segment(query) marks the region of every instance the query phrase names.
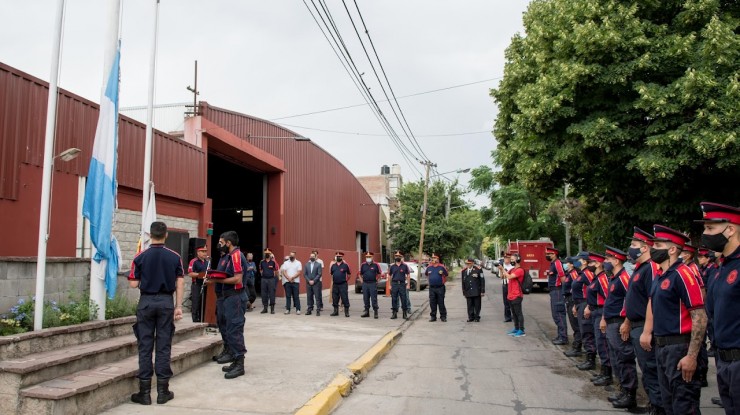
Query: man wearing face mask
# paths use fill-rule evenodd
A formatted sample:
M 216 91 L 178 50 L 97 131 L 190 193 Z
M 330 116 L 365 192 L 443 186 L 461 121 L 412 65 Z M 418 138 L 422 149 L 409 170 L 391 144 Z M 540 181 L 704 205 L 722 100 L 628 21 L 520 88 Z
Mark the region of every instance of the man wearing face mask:
M 268 302 L 270 307 L 270 313 L 274 315 L 276 285 L 277 283 L 276 274 L 278 270 L 276 262 L 272 258 L 272 254 L 268 247 L 264 252 L 264 259 L 260 262 L 259 267 L 261 278 L 261 296 L 263 307 L 261 314 L 267 313 Z
M 702 244 L 710 250 L 721 253 L 722 262 L 718 271 L 711 277 L 707 292 L 707 311 L 712 319 L 714 333 L 715 359 L 717 367 L 717 382 L 722 405 L 727 414 L 740 414 L 740 322 L 738 318 L 740 306 L 740 283 L 738 279 L 740 272 L 740 208 L 708 202 L 702 202 L 701 206 L 703 214 L 704 231 L 701 238 Z
M 654 225 L 654 245 L 651 251 L 651 259 L 659 265 L 664 272 L 653 283 L 643 332 L 640 339 L 641 346 L 646 350 L 651 350 L 654 337 L 658 370 L 658 377 L 664 409 L 667 414 L 691 414 L 700 412 L 701 383 L 698 374 L 707 364 L 706 356 L 700 353 L 706 329 L 707 318 L 700 286 L 692 271 L 678 259 L 684 245 L 689 239 L 685 234 L 661 225 Z
M 431 257 L 432 261 L 426 270 L 426 275 L 428 276 L 429 286 L 430 322 L 435 322 L 438 307 L 442 323 L 447 321 L 447 310 L 445 304 L 446 285 L 446 280 L 448 276 L 448 272 L 445 266 L 439 262 L 439 256 L 433 253 Z
M 701 270 L 695 261 L 696 252 L 697 248 L 689 244 L 685 244 L 679 258 L 683 261 L 683 263 L 689 267 L 693 273 L 701 288 L 703 297 L 706 298 L 705 282 L 704 281 Z M 700 381 L 703 388 L 708 386 L 707 376 L 708 370 L 708 364 L 699 374 Z M 702 344 L 700 352 L 701 353 L 706 355 L 706 359 L 708 360 L 706 345 L 706 339 Z M 708 328 L 710 323 L 708 319 Z
M 643 331 L 646 315 L 649 296 L 653 282 L 660 275 L 661 271 L 658 265 L 650 259 L 650 249 L 653 245 L 654 236 L 638 227 L 634 227 L 628 254 L 630 258 L 636 262 L 636 267 L 632 275 L 625 299 L 626 318 L 620 327 L 620 333 L 622 340 L 629 339 L 635 352 L 636 357 L 642 373 L 642 383 L 649 401 L 648 414 L 664 414 L 657 371 L 657 362 L 654 349 L 646 350 L 640 346 L 640 337 Z
M 546 250 L 546 258 L 550 265 L 548 272 L 548 288 L 550 292 L 550 302 L 552 318 L 557 328 L 557 336 L 551 340 L 554 345 L 568 345 L 567 324 L 567 320 L 564 299 L 562 289 L 563 281 L 566 277 L 564 268 L 562 263 L 557 256 L 559 252 L 556 248 L 548 247 Z
M 296 315 L 300 314 L 300 309 L 301 309 L 299 292 L 300 288 L 300 279 L 302 268 L 300 261 L 296 260 L 294 251 L 291 251 L 281 267 L 282 280 L 286 298 L 286 309 L 285 314 L 290 314 L 291 308 L 291 299 L 296 310 Z
M 596 353 L 595 338 L 591 319 L 584 316 L 587 305 L 586 301 L 588 288 L 596 276 L 591 271 L 587 269 L 587 262 L 589 259 L 589 253 L 585 251 L 578 253 L 574 262 L 574 267 L 578 269 L 579 275 L 572 285 L 572 291 L 574 304 L 573 309 L 568 311 L 577 316 L 578 324 L 580 330 L 583 348 L 586 353 L 586 360 L 577 365 L 578 370 L 594 370 L 596 366 L 595 363 Z
M 304 277 L 306 281 L 307 309 L 306 315 L 311 315 L 314 307 L 314 301 L 316 305 L 316 316 L 320 316 L 320 313 L 323 306 L 322 297 L 322 286 L 321 277 L 323 269 L 323 263 L 319 263 L 317 259 L 317 255 L 316 251 L 312 251 L 309 261 L 304 268 Z
M 400 251 L 396 251 L 394 255 L 395 263 L 390 266 L 387 282 L 391 284 L 392 312 L 391 319 L 397 319 L 397 315 L 399 304 L 403 312 L 403 317 L 404 319 L 408 318 L 407 306 L 407 287 L 410 282 L 410 270 L 407 265 L 403 262 L 403 255 Z
M 610 353 L 610 359 L 614 372 L 620 383 L 621 393 L 610 396 L 609 400 L 615 408 L 626 408 L 631 409 L 636 407 L 637 378 L 635 356 L 634 349 L 629 339 L 623 339 L 620 334 L 620 327 L 626 318 L 625 299 L 630 281 L 630 277 L 622 265 L 627 259 L 626 253 L 614 247 L 606 246 L 606 252 L 604 265 L 605 269 L 613 275 L 609 283 L 609 293 L 603 308 L 604 312 L 599 328 L 605 333 Z
M 475 266 L 474 258 L 471 257 L 466 260 L 467 267 L 461 271 L 462 290 L 467 302 L 468 322 L 480 322 L 480 313 L 482 298 L 485 294 L 485 280 L 483 272 L 480 267 Z
M 600 360 L 601 368 L 601 372 L 591 379 L 595 386 L 606 386 L 612 384 L 612 367 L 610 359 L 606 337 L 600 328 L 603 312 L 604 305 L 609 294 L 609 280 L 604 268 L 605 256 L 590 252 L 587 269 L 595 275 L 593 282 L 588 286 L 587 295 L 587 302 L 588 306 L 584 311 L 584 318 L 591 319 L 595 338 L 595 344 Z
M 247 261 L 245 265 L 245 270 L 244 277 L 245 279 L 244 284 L 247 290 L 248 298 L 247 311 L 249 312 L 253 311 L 254 307 L 254 303 L 257 297 L 255 287 L 255 276 L 257 267 L 254 262 L 252 253 L 247 253 L 246 257 Z
M 358 274 L 359 281 L 362 285 L 363 300 L 364 306 L 364 313 L 360 316 L 363 318 L 369 318 L 369 310 L 371 303 L 374 311 L 374 318 L 378 319 L 377 287 L 377 283 L 382 273 L 379 265 L 373 261 L 374 254 L 371 252 L 366 252 L 365 257 L 365 263 L 361 264 Z
M 577 315 L 571 312 L 574 306 L 573 293 L 573 288 L 574 281 L 578 279 L 579 275 L 579 271 L 574 265 L 575 261 L 580 264 L 576 257 L 568 257 L 565 264 L 566 272 L 566 278 L 563 287 L 564 302 L 567 316 L 574 333 L 572 347 L 569 351 L 565 351 L 564 354 L 569 357 L 581 356 L 582 352 L 582 334 L 578 322 Z
M 343 260 L 344 252 L 337 251 L 335 254 L 335 262 L 331 265 L 330 272 L 332 276 L 332 298 L 334 311 L 329 316 L 338 316 L 339 300 L 341 298 L 344 309 L 345 317 L 349 317 L 349 308 L 350 306 L 348 294 L 348 288 L 347 284 L 351 275 L 350 267 Z

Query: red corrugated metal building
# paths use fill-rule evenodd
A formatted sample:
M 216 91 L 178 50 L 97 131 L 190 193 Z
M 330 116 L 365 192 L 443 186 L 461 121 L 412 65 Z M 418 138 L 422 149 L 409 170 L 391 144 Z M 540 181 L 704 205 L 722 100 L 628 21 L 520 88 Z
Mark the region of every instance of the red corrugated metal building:
M 321 257 L 328 260 L 336 250 L 344 251 L 349 264 L 356 271 L 362 250 L 373 250 L 379 260 L 379 210 L 365 190 L 347 168 L 316 144 L 285 128 L 267 121 L 201 103 L 198 116 L 187 119 L 182 137 L 154 131 L 152 176 L 156 191 L 158 214 L 198 221 L 198 236 L 205 236 L 210 222 L 214 230 L 213 247 L 221 231 L 235 230 L 240 234 L 243 250 L 255 252 L 257 258 L 264 247 L 269 247 L 279 259 L 294 249 L 299 259 L 306 259 L 311 249 L 318 248 Z M 36 256 L 44 133 L 49 84 L 0 62 L 0 227 L 8 237 L 0 238 L 0 256 Z M 60 89 L 54 154 L 71 147 L 81 148 L 82 154 L 70 162 L 56 162 L 53 177 L 51 223 L 48 256 L 79 257 L 81 195 L 90 160 L 99 105 Z M 140 213 L 145 125 L 121 115 L 119 131 L 118 197 L 119 209 Z

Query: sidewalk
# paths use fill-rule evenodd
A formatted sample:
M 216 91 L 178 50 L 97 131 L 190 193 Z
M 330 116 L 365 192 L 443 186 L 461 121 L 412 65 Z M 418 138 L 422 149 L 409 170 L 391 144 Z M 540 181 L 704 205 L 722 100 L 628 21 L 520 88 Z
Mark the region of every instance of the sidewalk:
M 206 363 L 171 379 L 170 388 L 175 394 L 175 399 L 164 405 L 143 406 L 131 403 L 124 404 L 102 413 L 108 415 L 151 414 L 167 415 L 222 414 L 293 414 L 334 379 L 337 374 L 346 371 L 346 366 L 362 355 L 391 330 L 397 330 L 405 321 L 401 319 L 391 320 L 391 299 L 379 295 L 379 319 L 367 318 L 359 318 L 363 311 L 362 294 L 356 294 L 350 286 L 350 318 L 329 316 L 332 310 L 330 298 L 324 297 L 324 311 L 320 317 L 293 314 L 284 315 L 284 299 L 278 299 L 275 314 L 260 314 L 261 306 L 246 315 L 245 340 L 248 351 L 245 362 L 246 375 L 232 380 L 224 379 L 220 364 Z M 428 290 L 410 293 L 414 312 L 426 306 L 428 299 Z M 300 300 L 305 313 L 305 294 Z M 420 318 L 427 318 L 426 311 Z M 151 395 L 156 399 L 156 390 Z

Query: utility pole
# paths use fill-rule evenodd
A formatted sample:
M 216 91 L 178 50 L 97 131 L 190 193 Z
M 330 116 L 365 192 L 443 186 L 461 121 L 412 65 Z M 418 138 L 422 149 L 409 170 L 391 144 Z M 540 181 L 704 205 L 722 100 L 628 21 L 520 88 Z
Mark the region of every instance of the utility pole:
M 426 168 L 422 213 L 419 248 L 419 252 L 417 264 L 417 276 L 416 291 L 421 291 L 421 266 L 423 251 L 424 236 L 426 220 L 428 193 L 430 170 L 431 167 L 436 167 L 436 165 L 429 161 L 421 162 Z
M 185 88 L 189 91 L 193 93 L 193 103 L 192 110 L 185 113 L 187 114 L 195 116 L 199 115 L 198 111 L 197 102 L 197 98 L 200 92 L 198 89 L 198 63 L 195 59 L 194 76 L 194 87 L 188 86 Z
M 568 199 L 567 201 L 568 195 L 569 185 L 566 183 L 564 186 L 564 204 L 565 216 L 564 221 L 565 229 L 566 251 L 567 258 L 571 256 L 571 243 L 570 224 L 568 216 Z
M 445 214 L 445 220 L 448 221 L 451 207 L 450 208 L 451 202 L 451 194 L 453 189 L 451 184 L 450 187 L 447 197 L 446 209 Z

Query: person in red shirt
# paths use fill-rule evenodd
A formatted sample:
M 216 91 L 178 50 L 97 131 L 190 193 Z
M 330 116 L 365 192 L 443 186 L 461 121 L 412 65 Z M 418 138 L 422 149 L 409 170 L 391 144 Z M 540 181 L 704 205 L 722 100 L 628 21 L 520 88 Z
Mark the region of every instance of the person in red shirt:
M 510 264 L 514 266 L 508 273 L 501 265 L 498 266 L 500 277 L 508 279 L 508 292 L 507 299 L 510 304 L 512 316 L 515 326 L 508 334 L 514 337 L 525 337 L 523 310 L 522 312 L 523 294 L 522 285 L 524 280 L 525 272 L 520 266 L 521 259 L 518 254 L 512 254 L 509 258 Z

